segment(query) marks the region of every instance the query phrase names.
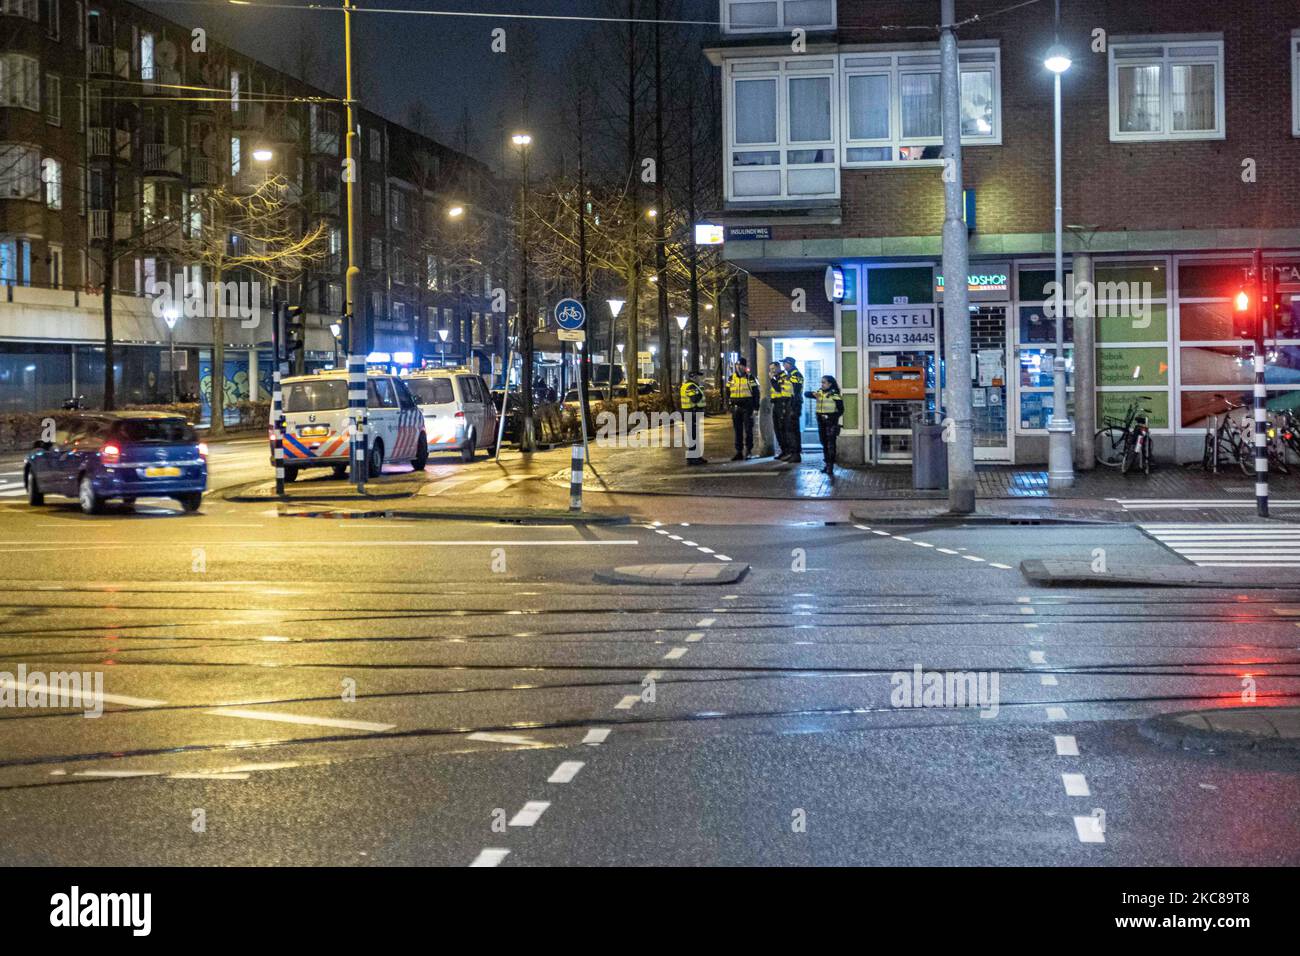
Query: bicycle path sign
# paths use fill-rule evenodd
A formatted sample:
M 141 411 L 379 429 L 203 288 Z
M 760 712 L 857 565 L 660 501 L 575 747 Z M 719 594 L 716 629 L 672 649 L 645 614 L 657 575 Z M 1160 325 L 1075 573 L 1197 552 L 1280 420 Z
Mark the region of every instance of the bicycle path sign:
M 584 306 L 578 301 L 571 298 L 566 298 L 557 303 L 554 309 L 554 316 L 560 329 L 568 331 L 575 331 L 583 328 L 586 316 Z

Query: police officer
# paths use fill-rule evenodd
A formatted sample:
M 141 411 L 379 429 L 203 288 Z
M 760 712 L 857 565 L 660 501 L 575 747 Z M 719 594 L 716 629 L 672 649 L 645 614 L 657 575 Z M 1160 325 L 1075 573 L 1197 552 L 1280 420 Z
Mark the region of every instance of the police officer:
M 828 375 L 822 377 L 819 390 L 805 392 L 806 397 L 815 399 L 815 412 L 818 425 L 819 439 L 822 446 L 825 463 L 822 471 L 833 478 L 837 443 L 844 406 L 838 383 L 834 377 Z
M 783 444 L 786 454 L 782 459 L 791 463 L 800 463 L 802 446 L 800 422 L 803 401 L 798 397 L 804 394 L 804 378 L 793 358 L 787 357 L 782 360 L 788 384 L 790 400 L 787 405 L 786 433 L 788 441 L 788 448 Z
M 683 379 L 680 389 L 680 403 L 685 423 L 686 435 L 686 460 L 689 465 L 700 465 L 707 464 L 707 459 L 703 457 L 701 422 L 705 413 L 706 403 L 705 393 L 702 384 L 703 375 L 697 372 L 693 376 Z
M 757 408 L 759 393 L 758 381 L 749 369 L 747 360 L 741 356 L 736 361 L 733 371 L 728 383 L 728 394 L 731 401 L 735 451 L 732 461 L 740 461 L 752 456 L 754 431 L 753 424 L 753 415 Z
M 789 381 L 781 365 L 775 361 L 769 364 L 769 381 L 771 393 L 773 431 L 779 450 L 776 456 L 778 460 L 784 460 L 788 457 L 791 447 L 788 430 L 789 406 L 794 397 Z

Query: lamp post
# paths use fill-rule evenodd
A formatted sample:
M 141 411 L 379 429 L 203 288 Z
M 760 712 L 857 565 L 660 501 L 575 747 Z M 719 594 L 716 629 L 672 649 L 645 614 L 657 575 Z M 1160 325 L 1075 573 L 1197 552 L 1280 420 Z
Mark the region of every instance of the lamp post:
M 521 452 L 528 453 L 535 450 L 535 433 L 533 391 L 533 347 L 535 318 L 530 314 L 528 296 L 529 274 L 529 246 L 527 224 L 528 180 L 528 159 L 532 136 L 527 133 L 517 133 L 512 136 L 512 143 L 519 149 L 522 173 L 519 218 L 521 270 L 519 305 L 518 309 L 520 346 L 522 363 L 521 402 L 522 419 L 520 440 Z
M 607 401 L 612 401 L 614 384 L 613 379 L 614 362 L 613 357 L 616 320 L 625 304 L 624 300 L 616 298 L 609 298 L 607 303 L 611 313 L 609 336 L 610 349 L 607 382 Z M 620 343 L 617 347 L 619 355 L 619 364 L 621 367 L 623 347 Z
M 174 340 L 174 329 L 180 315 L 174 308 L 166 311 L 164 315 L 164 320 L 168 328 L 169 352 L 170 400 L 173 405 L 177 402 L 177 385 Z
M 684 356 L 687 352 L 685 345 L 685 332 L 689 319 L 689 315 L 677 315 L 675 319 L 680 331 Z M 682 369 L 683 379 L 687 370 L 685 361 L 683 361 Z
M 445 328 L 440 328 L 437 333 L 440 340 L 440 367 L 445 367 L 445 344 L 448 338 L 450 330 Z
M 339 342 L 342 332 L 342 328 L 339 322 L 332 322 L 329 327 L 332 336 L 333 354 L 333 366 L 338 367 L 339 349 Z
M 1043 64 L 1054 76 L 1055 263 L 1055 355 L 1053 381 L 1053 415 L 1047 426 L 1049 437 L 1048 489 L 1067 489 L 1074 485 L 1072 446 L 1073 425 L 1069 417 L 1067 402 L 1065 345 L 1062 184 L 1062 74 L 1071 67 L 1070 54 L 1057 40 L 1047 52 Z M 1059 29 L 1059 0 L 1057 0 L 1056 13 Z

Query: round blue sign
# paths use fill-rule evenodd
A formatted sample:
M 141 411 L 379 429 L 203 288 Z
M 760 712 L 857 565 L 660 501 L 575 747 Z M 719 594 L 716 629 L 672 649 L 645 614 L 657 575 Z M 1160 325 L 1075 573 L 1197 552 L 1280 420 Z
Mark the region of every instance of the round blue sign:
M 581 329 L 585 323 L 585 309 L 579 301 L 571 298 L 567 298 L 557 303 L 553 312 L 558 326 L 562 329 L 571 331 Z

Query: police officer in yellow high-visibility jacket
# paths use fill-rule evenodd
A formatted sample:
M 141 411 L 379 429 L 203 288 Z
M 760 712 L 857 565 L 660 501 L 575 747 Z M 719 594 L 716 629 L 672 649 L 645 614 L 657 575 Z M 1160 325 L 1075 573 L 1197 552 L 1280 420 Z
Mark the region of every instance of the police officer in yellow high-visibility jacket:
M 772 362 L 769 366 L 769 377 L 772 421 L 774 436 L 778 445 L 777 459 L 782 460 L 788 457 L 792 447 L 789 435 L 789 405 L 795 399 L 790 383 L 780 363 Z
M 728 383 L 728 393 L 731 403 L 735 450 L 732 461 L 739 461 L 752 456 L 754 436 L 753 416 L 758 406 L 759 394 L 758 381 L 750 371 L 747 360 L 742 357 L 737 359 Z
M 822 471 L 833 478 L 837 443 L 840 430 L 840 424 L 844 411 L 844 403 L 837 380 L 832 376 L 822 376 L 819 390 L 806 392 L 805 396 L 815 400 L 815 412 L 825 463 Z
M 706 407 L 705 393 L 701 383 L 703 376 L 697 372 L 694 376 L 684 379 L 680 387 L 680 404 L 685 423 L 686 437 L 686 460 L 689 465 L 698 465 L 707 464 L 707 459 L 703 457 L 701 423 Z
M 802 446 L 801 433 L 801 425 L 802 402 L 800 398 L 804 393 L 804 377 L 798 368 L 795 359 L 786 356 L 782 361 L 789 386 L 791 399 L 787 406 L 786 434 L 788 439 L 788 447 L 783 444 L 784 455 L 783 460 L 793 463 L 800 463 Z

